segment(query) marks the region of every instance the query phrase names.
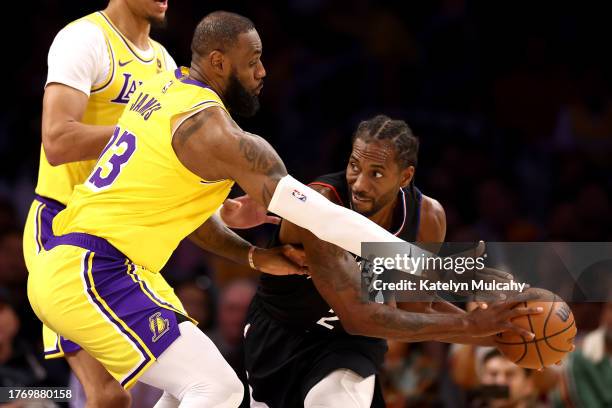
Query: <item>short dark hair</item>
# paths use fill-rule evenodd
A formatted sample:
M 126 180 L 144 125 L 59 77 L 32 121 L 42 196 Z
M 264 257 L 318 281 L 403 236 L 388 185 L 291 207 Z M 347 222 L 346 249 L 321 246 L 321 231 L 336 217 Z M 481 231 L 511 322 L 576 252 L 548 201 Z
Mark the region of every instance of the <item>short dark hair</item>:
M 385 115 L 380 114 L 370 119 L 360 122 L 356 131 L 353 136 L 353 142 L 357 139 L 361 139 L 367 143 L 374 140 L 387 140 L 394 144 L 396 151 L 396 157 L 401 168 L 405 168 L 413 165 L 416 169 L 418 158 L 419 141 L 406 122 L 402 120 L 394 120 Z
M 233 46 L 240 34 L 256 29 L 253 23 L 250 19 L 234 13 L 223 11 L 215 11 L 205 16 L 198 24 L 196 28 L 192 39 L 191 48 L 193 55 L 204 56 L 215 50 L 226 51 Z
M 482 360 L 482 364 L 483 366 L 490 360 L 497 357 L 504 358 L 502 359 L 508 360 L 497 348 L 493 348 L 485 354 Z M 527 376 L 531 375 L 532 371 L 523 367 L 520 367 L 524 372 L 526 376 Z

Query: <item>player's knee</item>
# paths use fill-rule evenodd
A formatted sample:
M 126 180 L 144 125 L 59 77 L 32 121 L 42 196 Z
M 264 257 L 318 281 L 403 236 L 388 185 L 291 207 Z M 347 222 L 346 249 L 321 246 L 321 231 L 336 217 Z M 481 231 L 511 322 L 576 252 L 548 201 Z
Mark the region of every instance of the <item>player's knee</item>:
M 226 395 L 227 397 L 226 401 L 224 401 L 220 407 L 234 408 L 239 406 L 243 400 L 244 394 L 244 386 L 232 369 L 232 375 L 225 376 L 223 380 L 219 385 L 220 389 L 219 394 L 220 396 Z
M 242 402 L 244 395 L 244 386 L 232 369 L 230 373 L 224 373 L 227 375 L 220 375 L 214 384 L 209 384 L 203 383 L 198 386 L 195 392 L 205 396 L 208 406 L 213 406 L 219 408 L 237 408 Z
M 131 396 L 126 390 L 117 383 L 114 384 L 108 383 L 89 392 L 86 392 L 87 398 L 87 408 L 126 408 L 130 407 L 131 401 Z

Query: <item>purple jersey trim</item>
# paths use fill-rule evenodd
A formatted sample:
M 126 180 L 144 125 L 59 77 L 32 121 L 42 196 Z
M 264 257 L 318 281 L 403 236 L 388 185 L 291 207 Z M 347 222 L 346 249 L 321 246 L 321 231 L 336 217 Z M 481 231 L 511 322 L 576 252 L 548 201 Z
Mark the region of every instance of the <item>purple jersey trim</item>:
M 178 67 L 175 71 L 175 77 L 179 80 L 184 83 L 198 86 L 207 89 L 212 89 L 212 88 L 204 83 L 194 79 L 188 77 L 188 76 L 184 75 L 182 71 L 181 72 L 181 67 Z
M 64 209 L 65 205 L 53 199 L 35 194 L 35 200 L 36 200 L 47 205 L 48 208 L 52 208 L 58 212 Z

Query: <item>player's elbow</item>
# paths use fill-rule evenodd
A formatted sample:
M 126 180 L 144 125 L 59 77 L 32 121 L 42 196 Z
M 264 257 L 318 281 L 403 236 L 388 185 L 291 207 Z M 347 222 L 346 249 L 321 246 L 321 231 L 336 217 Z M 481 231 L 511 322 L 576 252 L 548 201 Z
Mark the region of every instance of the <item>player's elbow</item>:
M 366 329 L 363 321 L 358 317 L 361 316 L 357 313 L 353 313 L 349 311 L 343 314 L 338 313 L 338 316 L 344 329 L 348 334 L 353 335 L 363 335 L 368 334 L 364 332 Z
M 67 155 L 67 150 L 61 140 L 61 130 L 50 128 L 52 129 L 43 129 L 42 136 L 42 141 L 43 147 L 47 161 L 52 166 L 56 166 L 64 164 L 68 162 Z

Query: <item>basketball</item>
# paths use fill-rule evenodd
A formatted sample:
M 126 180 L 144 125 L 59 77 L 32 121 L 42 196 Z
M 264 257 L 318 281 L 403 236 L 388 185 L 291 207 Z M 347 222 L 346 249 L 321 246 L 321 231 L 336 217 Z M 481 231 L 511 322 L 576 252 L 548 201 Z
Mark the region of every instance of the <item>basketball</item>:
M 512 320 L 514 323 L 534 333 L 536 338 L 529 340 L 522 336 L 513 332 L 504 332 L 496 335 L 495 340 L 501 353 L 516 364 L 524 368 L 533 369 L 540 369 L 554 364 L 562 360 L 568 352 L 572 351 L 574 338 L 577 332 L 576 324 L 571 309 L 558 295 L 540 288 L 533 288 L 528 291 L 534 294 L 534 299 L 519 303 L 514 307 L 543 307 L 543 312 L 539 314 L 521 316 Z

